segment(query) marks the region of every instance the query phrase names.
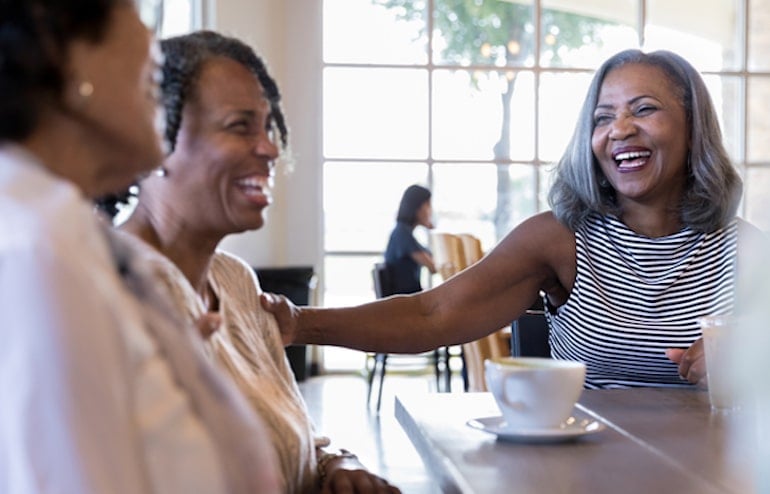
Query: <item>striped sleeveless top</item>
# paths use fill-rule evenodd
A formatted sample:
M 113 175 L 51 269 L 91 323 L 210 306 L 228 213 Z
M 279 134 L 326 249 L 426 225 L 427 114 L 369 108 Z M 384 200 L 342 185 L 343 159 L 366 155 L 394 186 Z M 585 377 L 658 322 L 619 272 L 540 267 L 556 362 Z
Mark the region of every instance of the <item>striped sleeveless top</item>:
M 650 238 L 635 233 L 615 217 L 592 214 L 576 232 L 577 275 L 572 291 L 566 303 L 553 311 L 546 311 L 550 330 L 550 341 L 553 358 L 583 361 L 587 365 L 586 388 L 618 388 L 644 386 L 678 387 L 690 385 L 678 375 L 678 367 L 664 355 L 668 347 L 688 348 L 701 334 L 697 320 L 702 315 L 731 313 L 733 309 L 737 246 L 738 219 L 733 220 L 727 227 L 708 234 L 697 233 L 688 228 L 667 237 Z

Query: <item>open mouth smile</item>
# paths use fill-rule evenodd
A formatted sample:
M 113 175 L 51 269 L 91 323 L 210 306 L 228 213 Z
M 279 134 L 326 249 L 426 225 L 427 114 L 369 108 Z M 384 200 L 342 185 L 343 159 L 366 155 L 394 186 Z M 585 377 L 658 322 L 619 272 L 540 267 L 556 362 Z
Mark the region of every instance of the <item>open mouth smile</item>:
M 650 151 L 622 151 L 612 155 L 613 158 L 620 170 L 631 170 L 640 168 L 646 164 L 648 159 L 652 154 Z
M 246 194 L 246 196 L 254 200 L 261 200 L 268 203 L 272 202 L 272 196 L 271 192 L 272 186 L 272 177 L 268 176 L 250 176 L 237 180 L 236 183 L 239 189 Z

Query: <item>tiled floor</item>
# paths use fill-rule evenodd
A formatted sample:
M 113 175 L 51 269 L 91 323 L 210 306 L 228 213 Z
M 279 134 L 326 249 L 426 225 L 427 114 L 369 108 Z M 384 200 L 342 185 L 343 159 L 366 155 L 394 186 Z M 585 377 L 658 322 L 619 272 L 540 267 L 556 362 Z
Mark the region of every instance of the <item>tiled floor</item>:
M 396 394 L 437 392 L 434 375 L 428 371 L 421 374 L 388 374 L 385 379 L 380 415 L 373 409 L 376 396 L 372 396 L 371 407 L 366 407 L 367 383 L 363 374 L 343 373 L 312 377 L 300 383 L 300 388 L 316 425 L 318 432 L 331 438 L 334 446 L 352 450 L 369 469 L 377 473 L 399 487 L 406 494 L 437 494 L 441 492 L 432 482 L 419 456 L 394 416 L 394 399 Z M 455 377 L 452 384 L 454 392 L 462 392 L 462 383 L 459 377 Z

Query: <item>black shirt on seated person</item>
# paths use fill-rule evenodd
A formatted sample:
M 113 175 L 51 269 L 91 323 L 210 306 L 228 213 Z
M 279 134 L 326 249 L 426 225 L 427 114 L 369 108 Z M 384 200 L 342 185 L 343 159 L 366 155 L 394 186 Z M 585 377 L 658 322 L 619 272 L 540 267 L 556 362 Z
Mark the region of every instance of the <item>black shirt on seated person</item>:
M 392 293 L 414 293 L 422 290 L 420 278 L 421 266 L 413 259 L 412 254 L 415 252 L 428 250 L 417 241 L 413 234 L 414 226 L 398 221 L 390 236 L 385 253 L 385 261 L 389 271 Z

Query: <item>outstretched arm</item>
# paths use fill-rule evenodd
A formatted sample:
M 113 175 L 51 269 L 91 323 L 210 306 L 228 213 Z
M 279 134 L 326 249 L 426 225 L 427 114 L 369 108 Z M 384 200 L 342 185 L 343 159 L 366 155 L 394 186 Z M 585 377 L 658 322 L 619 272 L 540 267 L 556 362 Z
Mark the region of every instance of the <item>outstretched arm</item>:
M 409 353 L 425 351 L 444 345 L 457 344 L 478 339 L 508 324 L 526 310 L 542 290 L 550 291 L 555 286 L 563 286 L 570 272 L 574 275 L 574 235 L 556 221 L 549 212 L 528 219 L 513 231 L 481 261 L 434 288 L 411 295 L 397 295 L 355 307 L 335 308 L 296 307 L 281 297 L 263 297 L 263 304 L 267 310 L 275 313 L 286 343 L 329 344 L 376 352 Z M 571 288 L 571 279 L 566 282 Z

